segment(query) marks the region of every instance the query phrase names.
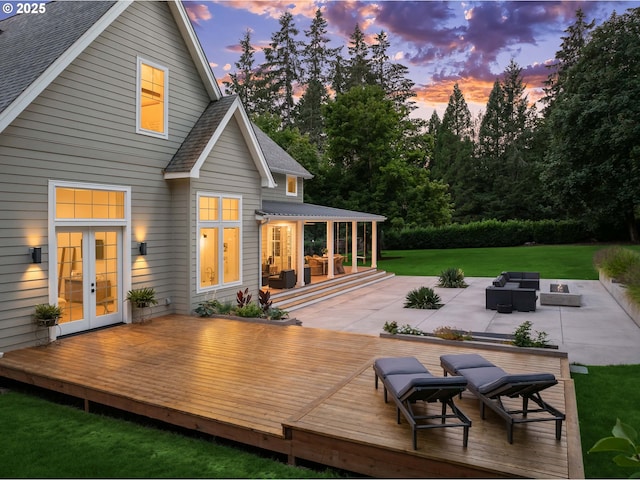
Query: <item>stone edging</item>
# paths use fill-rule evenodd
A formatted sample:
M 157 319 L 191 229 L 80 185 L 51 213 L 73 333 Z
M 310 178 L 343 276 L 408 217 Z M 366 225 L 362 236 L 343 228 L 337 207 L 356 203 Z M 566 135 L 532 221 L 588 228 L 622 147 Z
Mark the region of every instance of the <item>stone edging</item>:
M 283 326 L 298 325 L 302 325 L 302 322 L 295 318 L 290 318 L 279 320 L 270 320 L 265 318 L 251 317 L 245 317 L 229 315 L 221 314 L 214 314 L 210 317 L 200 317 L 203 318 L 208 318 L 212 319 L 217 318 L 225 319 L 242 321 L 252 323 L 256 323 L 274 325 Z
M 601 271 L 599 271 L 599 281 L 603 286 L 622 308 L 640 328 L 640 308 L 632 303 L 626 296 L 626 288 L 622 284 L 615 282 Z
M 528 354 L 548 356 L 564 358 L 568 358 L 569 353 L 552 348 L 524 347 L 518 347 L 514 345 L 495 343 L 495 341 L 482 341 L 466 340 L 462 341 L 454 340 L 448 340 L 437 337 L 399 334 L 379 333 L 381 338 L 385 338 L 428 343 L 437 343 L 464 348 L 476 348 L 480 347 L 486 350 L 502 351 L 507 352 L 518 352 Z

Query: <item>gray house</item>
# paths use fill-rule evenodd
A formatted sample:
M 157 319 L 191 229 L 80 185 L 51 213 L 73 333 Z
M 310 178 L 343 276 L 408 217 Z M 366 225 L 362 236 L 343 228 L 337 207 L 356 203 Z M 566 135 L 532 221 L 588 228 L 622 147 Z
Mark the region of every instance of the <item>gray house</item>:
M 303 239 L 305 222 L 326 222 L 329 254 L 333 253 L 334 223 L 347 221 L 355 230 L 359 222 L 384 222 L 384 217 L 303 203 L 303 181 L 313 176 L 251 123 L 237 97 L 223 97 L 181 2 L 105 2 L 48 2 L 45 14 L 18 15 L 0 22 L 0 352 L 36 344 L 42 333 L 31 320 L 36 303 L 58 304 L 65 310 L 61 323 L 44 334 L 52 338 L 131 320 L 131 308 L 125 300 L 128 290 L 141 287 L 154 287 L 159 301 L 152 314 L 189 313 L 205 298 L 232 299 L 239 288 L 259 289 L 265 262 L 296 270 L 297 286 L 304 285 Z M 333 276 L 332 263 L 328 262 L 328 277 Z

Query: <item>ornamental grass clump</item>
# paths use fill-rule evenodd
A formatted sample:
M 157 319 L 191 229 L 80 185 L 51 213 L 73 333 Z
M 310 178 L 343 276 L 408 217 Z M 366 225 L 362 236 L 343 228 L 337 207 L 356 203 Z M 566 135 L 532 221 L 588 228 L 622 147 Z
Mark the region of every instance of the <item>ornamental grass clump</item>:
M 598 251 L 594 254 L 593 261 L 595 267 L 603 272 L 607 277 L 620 281 L 622 281 L 628 271 L 635 267 L 640 267 L 640 253 L 629 249 L 618 246 L 613 246 Z
M 455 327 L 443 326 L 437 328 L 433 331 L 433 335 L 440 338 L 447 340 L 454 340 L 458 341 L 471 340 L 472 338 L 471 333 L 465 333 Z
M 407 294 L 404 306 L 405 308 L 426 309 L 438 309 L 442 306 L 440 297 L 436 294 L 432 288 L 422 286 L 422 287 L 412 290 Z
M 468 286 L 464 280 L 464 273 L 462 269 L 454 267 L 452 267 L 442 271 L 440 275 L 439 280 L 438 286 L 445 288 L 465 288 Z

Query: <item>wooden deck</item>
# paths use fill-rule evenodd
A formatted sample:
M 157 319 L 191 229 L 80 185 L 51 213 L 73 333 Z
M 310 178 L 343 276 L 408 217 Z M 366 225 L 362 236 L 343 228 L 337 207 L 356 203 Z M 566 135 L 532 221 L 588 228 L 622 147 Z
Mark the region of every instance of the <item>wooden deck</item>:
M 508 444 L 504 423 L 490 410 L 485 421 L 480 418 L 477 400 L 466 392 L 457 404 L 472 420 L 468 448 L 462 448 L 462 428 L 432 429 L 418 432 L 418 450 L 414 452 L 408 423 L 397 424 L 394 404 L 384 404 L 382 389 L 374 390 L 373 359 L 386 356 L 417 356 L 433 374 L 441 374 L 439 359 L 440 354 L 472 352 L 468 346 L 435 345 L 294 326 L 286 327 L 219 319 L 205 319 L 174 315 L 139 324 L 124 325 L 62 339 L 50 345 L 7 352 L 0 361 L 0 375 L 85 399 L 86 408 L 95 402 L 288 455 L 291 461 L 303 459 L 376 477 L 491 477 L 584 478 L 575 396 L 567 358 L 527 354 L 523 348 L 509 352 L 473 349 L 510 372 L 543 371 L 554 373 L 560 383 L 545 392 L 544 399 L 567 414 L 561 441 L 555 439 L 554 422 L 541 422 L 515 426 L 513 444 Z

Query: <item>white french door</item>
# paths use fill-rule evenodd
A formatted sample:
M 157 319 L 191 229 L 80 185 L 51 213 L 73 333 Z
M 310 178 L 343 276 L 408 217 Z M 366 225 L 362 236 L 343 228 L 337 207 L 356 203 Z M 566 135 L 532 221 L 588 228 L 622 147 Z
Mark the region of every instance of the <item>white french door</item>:
M 56 229 L 57 251 L 57 276 L 56 281 L 58 296 L 58 303 L 63 309 L 63 314 L 59 324 L 59 334 L 65 335 L 122 322 L 123 318 L 122 283 L 122 227 L 60 227 Z

